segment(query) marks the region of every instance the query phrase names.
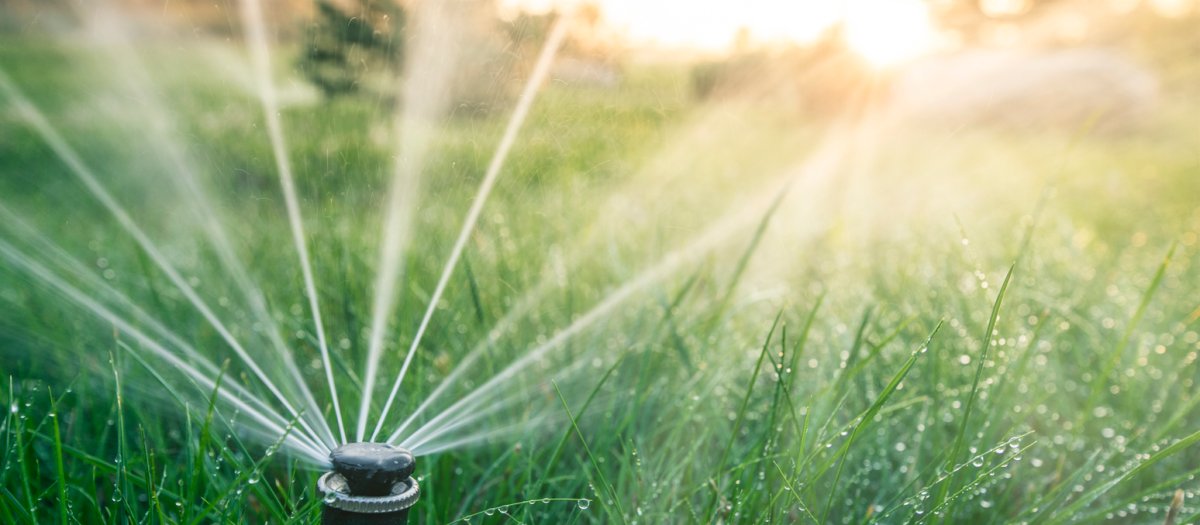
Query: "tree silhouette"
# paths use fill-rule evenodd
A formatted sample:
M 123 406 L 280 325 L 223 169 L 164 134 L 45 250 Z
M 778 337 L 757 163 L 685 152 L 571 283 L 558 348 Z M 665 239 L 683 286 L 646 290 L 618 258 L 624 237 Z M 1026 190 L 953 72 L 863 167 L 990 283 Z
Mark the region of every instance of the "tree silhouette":
M 299 59 L 298 67 L 311 82 L 328 98 L 355 93 L 363 89 L 369 75 L 399 71 L 403 58 L 403 36 L 407 17 L 403 7 L 392 1 L 353 0 L 354 9 L 346 9 L 333 4 L 330 0 L 316 0 L 317 14 L 307 31 L 304 49 Z

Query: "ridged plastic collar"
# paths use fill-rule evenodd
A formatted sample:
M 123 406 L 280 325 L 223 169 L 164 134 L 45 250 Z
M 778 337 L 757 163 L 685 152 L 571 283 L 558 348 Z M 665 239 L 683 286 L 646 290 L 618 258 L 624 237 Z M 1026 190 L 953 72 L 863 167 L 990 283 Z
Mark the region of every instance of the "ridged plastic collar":
M 414 477 L 394 484 L 391 495 L 378 497 L 372 497 L 354 496 L 349 493 L 345 479 L 339 474 L 335 472 L 329 472 L 320 477 L 317 488 L 325 495 L 325 505 L 341 510 L 354 513 L 371 514 L 394 512 L 409 508 L 415 504 L 419 496 L 419 485 Z

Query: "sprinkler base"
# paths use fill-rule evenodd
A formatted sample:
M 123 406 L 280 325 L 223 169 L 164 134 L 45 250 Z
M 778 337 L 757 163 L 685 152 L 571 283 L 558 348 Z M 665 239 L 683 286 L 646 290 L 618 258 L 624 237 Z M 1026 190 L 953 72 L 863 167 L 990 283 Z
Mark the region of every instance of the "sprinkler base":
M 322 512 L 321 525 L 398 525 L 407 523 L 409 511 L 408 509 L 387 513 L 367 514 L 355 513 L 325 506 Z
M 419 485 L 412 475 L 415 464 L 412 454 L 405 449 L 385 444 L 365 443 L 353 443 L 338 448 L 329 456 L 334 470 L 323 474 L 318 482 L 318 489 L 324 499 L 321 524 L 326 525 L 401 525 L 406 524 L 409 510 L 419 497 Z

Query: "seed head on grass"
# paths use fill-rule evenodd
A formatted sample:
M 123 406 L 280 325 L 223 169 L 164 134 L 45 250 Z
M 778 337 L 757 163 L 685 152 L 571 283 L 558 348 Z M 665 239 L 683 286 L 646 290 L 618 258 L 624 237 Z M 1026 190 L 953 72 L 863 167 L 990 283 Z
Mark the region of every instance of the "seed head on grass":
M 1184 502 L 1184 491 L 1181 489 L 1177 489 L 1174 494 L 1166 516 L 1164 521 L 1164 525 L 1173 525 Z

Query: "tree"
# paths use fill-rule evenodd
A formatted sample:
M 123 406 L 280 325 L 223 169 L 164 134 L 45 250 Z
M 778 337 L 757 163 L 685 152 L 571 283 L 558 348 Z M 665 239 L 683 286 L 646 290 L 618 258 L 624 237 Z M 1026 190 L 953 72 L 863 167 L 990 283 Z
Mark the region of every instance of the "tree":
M 339 7 L 330 0 L 316 0 L 317 14 L 307 31 L 304 50 L 300 57 L 298 67 L 311 82 L 328 98 L 355 93 L 369 85 L 372 77 L 393 75 L 400 70 L 403 59 L 403 36 L 407 18 L 405 9 L 393 1 L 350 0 L 355 8 L 349 9 Z

